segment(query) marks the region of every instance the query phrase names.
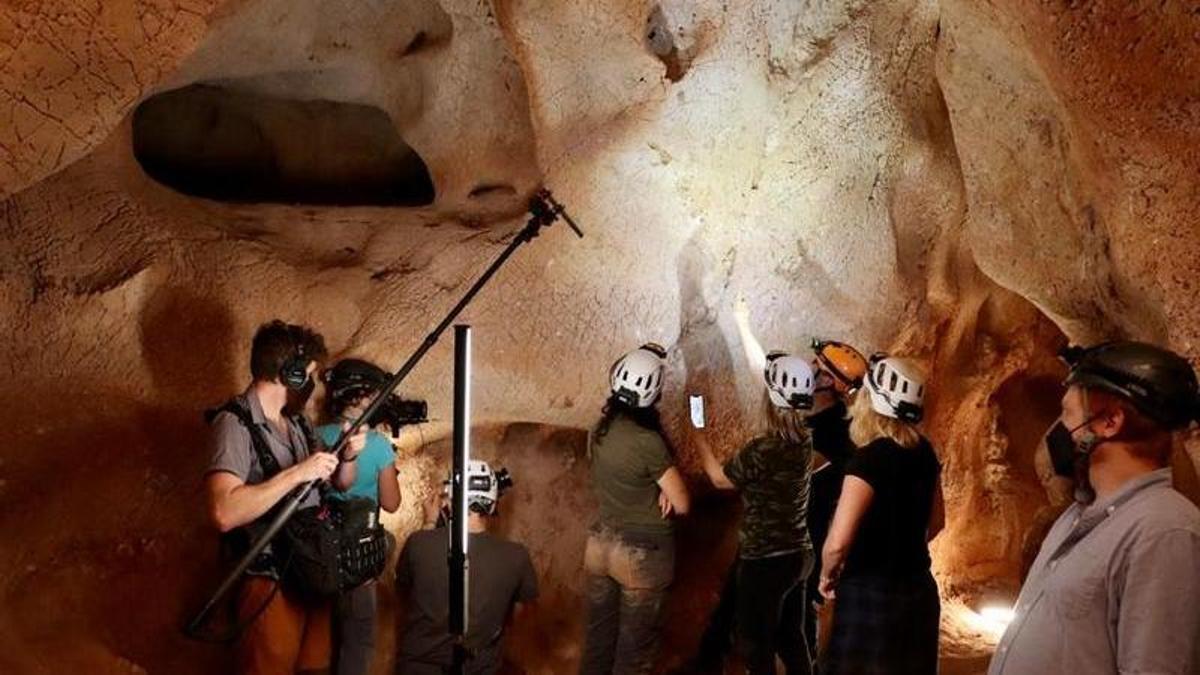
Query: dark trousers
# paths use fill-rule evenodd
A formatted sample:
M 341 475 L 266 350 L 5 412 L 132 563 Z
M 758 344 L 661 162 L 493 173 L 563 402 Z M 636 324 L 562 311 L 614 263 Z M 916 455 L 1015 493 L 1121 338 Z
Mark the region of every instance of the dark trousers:
M 700 673 L 718 673 L 722 671 L 724 657 L 731 644 L 731 636 L 736 630 L 739 650 L 749 674 L 774 673 L 776 654 L 784 664 L 789 675 L 809 675 L 812 671 L 812 658 L 805 629 L 806 595 L 806 582 L 814 563 L 813 554 L 806 551 L 764 558 L 748 559 L 738 558 L 727 577 L 718 606 L 712 615 L 702 638 L 694 669 Z
M 375 644 L 374 636 L 377 610 L 376 583 L 370 582 L 339 595 L 335 603 L 334 622 L 336 653 L 336 675 L 368 675 Z
M 739 563 L 737 558 L 728 571 L 721 592 L 717 607 L 710 616 L 708 624 L 702 636 L 694 666 L 690 671 L 698 674 L 721 673 L 725 656 L 729 653 L 732 646 L 732 638 L 736 626 L 737 586 Z
M 813 553 L 807 550 L 773 557 L 738 560 L 737 620 L 739 648 L 749 675 L 774 675 L 776 654 L 784 664 L 788 675 L 810 675 L 812 663 L 804 628 L 807 578 L 813 567 Z
M 822 655 L 821 671 L 830 675 L 936 675 L 938 667 L 940 601 L 936 584 L 931 574 L 926 572 L 910 577 L 864 577 L 842 578 L 837 587 L 831 640 L 827 652 Z
M 819 609 L 821 605 L 817 603 L 817 593 L 810 583 L 806 589 L 806 594 L 804 628 L 804 633 L 812 658 L 814 674 L 819 672 Z
M 602 528 L 589 536 L 585 553 L 585 569 L 587 573 L 587 631 L 580 669 L 581 675 L 638 675 L 652 672 L 657 654 L 662 607 L 674 573 L 674 543 L 672 535 L 629 535 Z

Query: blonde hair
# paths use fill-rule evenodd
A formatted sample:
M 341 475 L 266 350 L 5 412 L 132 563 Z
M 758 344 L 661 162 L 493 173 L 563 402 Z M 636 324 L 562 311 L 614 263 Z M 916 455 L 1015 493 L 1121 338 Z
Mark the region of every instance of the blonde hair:
M 870 395 L 863 387 L 855 396 L 849 410 L 849 416 L 851 420 L 849 431 L 852 442 L 859 447 L 863 447 L 880 438 L 886 438 L 905 448 L 912 448 L 918 445 L 921 439 L 920 434 L 914 426 L 903 421 L 885 416 L 875 411 L 871 404 Z
M 808 428 L 805 422 L 806 416 L 804 412 L 791 408 L 781 408 L 774 405 L 770 398 L 769 392 L 764 391 L 763 398 L 763 412 L 765 432 L 768 436 L 776 437 L 791 443 L 802 443 L 808 438 L 809 434 Z

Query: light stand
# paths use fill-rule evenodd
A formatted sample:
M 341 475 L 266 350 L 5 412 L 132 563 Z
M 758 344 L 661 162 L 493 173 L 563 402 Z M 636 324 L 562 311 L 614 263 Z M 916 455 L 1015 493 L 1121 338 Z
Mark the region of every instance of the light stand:
M 467 657 L 465 636 L 469 626 L 469 575 L 467 485 L 468 464 L 470 460 L 470 392 L 471 368 L 471 327 L 458 324 L 455 328 L 455 353 L 452 469 L 450 482 L 452 510 L 448 559 L 449 571 L 449 630 L 453 640 L 452 675 L 464 675 Z

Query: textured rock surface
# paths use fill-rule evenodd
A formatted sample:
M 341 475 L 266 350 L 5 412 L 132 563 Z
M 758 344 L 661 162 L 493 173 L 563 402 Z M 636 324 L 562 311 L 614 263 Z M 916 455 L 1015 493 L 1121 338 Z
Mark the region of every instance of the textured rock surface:
M 16 191 L 81 158 L 103 139 L 144 93 L 174 70 L 180 59 L 195 47 L 207 33 L 209 18 L 221 3 L 216 0 L 144 0 L 112 3 L 99 0 L 54 0 L 46 3 L 23 0 L 0 7 L 0 121 L 0 196 Z
M 1064 340 L 1124 335 L 1160 340 L 1197 358 L 1194 293 L 1198 206 L 1197 15 L 1161 3 L 987 3 L 969 0 L 646 2 L 267 0 L 18 4 L 0 9 L 0 309 L 10 329 L 0 349 L 0 405 L 11 439 L 0 455 L 0 668 L 6 672 L 214 672 L 223 668 L 221 650 L 180 640 L 174 629 L 212 581 L 215 546 L 198 506 L 206 448 L 198 412 L 245 385 L 248 336 L 275 315 L 319 327 L 334 351 L 399 364 L 523 222 L 524 200 L 540 184 L 551 186 L 588 232 L 581 242 L 557 225 L 520 251 L 463 317 L 476 327 L 476 397 L 481 449 L 513 467 L 519 485 L 502 527 L 531 546 L 548 595 L 533 616 L 516 627 L 511 655 L 532 672 L 563 672 L 578 654 L 582 523 L 588 512 L 578 445 L 602 401 L 606 365 L 621 351 L 648 339 L 672 346 L 670 381 L 663 405 L 681 463 L 703 488 L 682 412 L 687 392 L 706 394 L 717 447 L 731 453 L 752 427 L 759 380 L 745 365 L 733 308 L 743 299 L 762 345 L 798 349 L 813 335 L 849 339 L 865 349 L 898 348 L 923 358 L 933 377 L 927 430 L 942 453 L 950 522 L 935 546 L 938 575 L 949 597 L 944 647 L 949 672 L 973 672 L 989 640 L 958 617 L 977 601 L 1012 593 L 1034 533 L 1063 499 L 1038 448 L 1059 396 L 1054 351 Z M 186 196 L 150 179 L 134 157 L 133 111 L 140 102 L 199 82 L 243 99 L 281 101 L 263 135 L 278 163 L 350 172 L 360 154 L 332 152 L 355 117 L 313 113 L 332 103 L 382 112 L 427 167 L 437 195 L 431 205 L 413 208 L 217 202 Z M 667 659 L 690 650 L 730 554 L 731 502 L 708 497 L 688 526 Z M 406 392 L 428 398 L 435 420 L 421 431 L 430 444 L 403 461 L 404 511 L 387 521 L 401 536 L 416 526 L 416 503 L 437 481 L 449 415 L 450 347 L 445 343 L 414 372 Z M 1197 495 L 1191 461 L 1176 461 L 1181 486 Z M 390 604 L 381 649 L 391 650 Z M 287 115 L 305 118 L 289 135 Z

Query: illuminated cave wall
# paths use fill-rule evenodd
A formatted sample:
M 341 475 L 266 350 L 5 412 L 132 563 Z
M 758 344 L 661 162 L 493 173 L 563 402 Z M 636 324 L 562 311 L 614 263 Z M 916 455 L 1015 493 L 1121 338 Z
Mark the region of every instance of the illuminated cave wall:
M 1198 123 L 1196 18 L 1175 5 L 1107 0 L 1085 3 L 985 3 L 977 0 L 563 1 L 147 0 L 125 3 L 57 1 L 0 7 L 0 308 L 6 320 L 0 405 L 10 440 L 0 452 L 0 670 L 7 672 L 216 672 L 224 664 L 221 649 L 182 641 L 176 628 L 215 578 L 215 541 L 202 519 L 200 474 L 207 458 L 200 411 L 245 386 L 247 341 L 258 323 L 277 316 L 320 328 L 333 351 L 398 365 L 521 225 L 527 196 L 549 185 L 588 233 L 579 241 L 558 225 L 521 250 L 462 317 L 476 327 L 478 445 L 520 473 L 503 529 L 531 545 L 547 597 L 513 635 L 512 657 L 534 672 L 558 672 L 578 656 L 580 527 L 589 512 L 578 440 L 602 404 L 607 364 L 626 348 L 653 339 L 672 348 L 664 410 L 680 461 L 700 493 L 704 487 L 683 415 L 687 392 L 707 394 L 716 447 L 730 453 L 752 428 L 759 378 L 745 367 L 733 310 L 742 300 L 764 346 L 801 349 L 811 335 L 847 339 L 866 350 L 895 348 L 920 356 L 933 373 L 927 430 L 943 456 L 949 523 L 934 552 L 948 607 L 943 650 L 949 667 L 972 673 L 987 656 L 988 637 L 958 618 L 984 599 L 1011 595 L 1035 535 L 1063 498 L 1038 447 L 1058 397 L 1054 350 L 1064 342 L 1124 335 L 1160 341 L 1200 357 L 1192 283 L 1200 264 Z M 735 508 L 708 495 L 687 525 L 666 659 L 689 650 L 727 560 Z M 416 524 L 416 502 L 438 479 L 449 419 L 450 341 L 419 365 L 404 392 L 429 399 L 435 420 L 422 429 L 426 445 L 401 457 L 406 508 L 387 522 L 402 536 Z M 1196 497 L 1195 444 L 1175 458 L 1179 487 Z M 391 647 L 390 605 L 385 603 L 381 653 Z

